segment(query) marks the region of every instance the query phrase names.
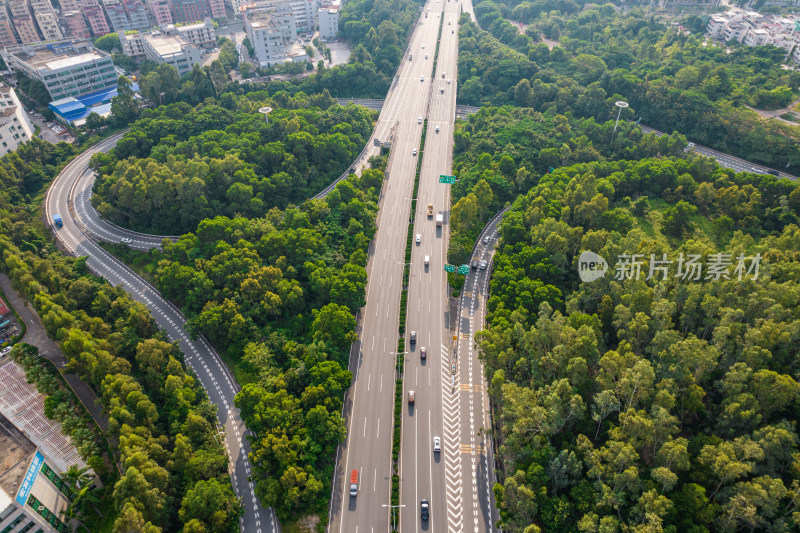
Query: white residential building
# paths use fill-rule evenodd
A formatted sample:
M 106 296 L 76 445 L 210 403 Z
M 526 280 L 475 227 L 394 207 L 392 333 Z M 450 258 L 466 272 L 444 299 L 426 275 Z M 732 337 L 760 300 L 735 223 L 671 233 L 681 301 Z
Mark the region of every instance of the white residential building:
M 216 32 L 214 28 L 212 19 L 207 17 L 201 22 L 190 24 L 181 24 L 167 27 L 173 27 L 191 43 L 200 48 L 213 47 L 216 42 Z
M 4 155 L 9 152 L 16 150 L 19 145 L 31 139 L 34 135 L 34 128 L 21 103 L 13 88 L 9 87 L 4 84 L 0 83 L 0 156 Z
M 329 41 L 337 38 L 339 27 L 339 12 L 341 4 L 341 0 L 333 0 L 333 2 L 327 2 L 320 6 L 318 13 L 319 35 L 320 39 Z
M 293 14 L 289 6 L 285 4 L 273 4 L 268 7 L 262 6 L 246 9 L 244 16 L 244 23 L 245 31 L 255 51 L 255 57 L 260 66 L 268 66 L 285 61 L 289 55 L 288 47 L 297 39 L 297 30 Z
M 144 34 L 142 40 L 145 57 L 157 63 L 166 63 L 175 67 L 181 76 L 191 71 L 194 64 L 201 64 L 200 50 L 173 28 L 172 29 Z
M 767 44 L 770 38 L 770 33 L 764 29 L 759 28 L 755 29 L 751 29 L 745 33 L 744 37 L 742 41 L 744 45 L 751 46 L 761 46 Z
M 797 62 L 800 48 L 800 23 L 790 18 L 772 15 L 766 16 L 756 12 L 742 10 L 735 8 L 724 14 L 712 16 L 707 26 L 707 33 L 711 38 L 725 42 L 735 40 L 749 46 L 758 46 L 771 45 L 782 49 Z

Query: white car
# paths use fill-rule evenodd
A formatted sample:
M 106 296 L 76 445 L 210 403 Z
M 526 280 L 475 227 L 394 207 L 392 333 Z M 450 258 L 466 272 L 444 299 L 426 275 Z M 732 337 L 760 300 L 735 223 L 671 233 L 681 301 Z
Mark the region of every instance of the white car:
M 0 350 L 0 357 L 3 357 L 7 355 L 13 349 L 10 346 Z
M 490 240 L 490 238 L 489 236 L 485 236 L 483 242 L 485 244 L 489 244 Z
M 435 132 L 438 133 L 439 133 L 439 128 L 438 124 L 435 128 Z
M 441 441 L 439 436 L 435 436 L 433 439 L 433 452 L 441 452 Z
M 417 154 L 417 150 L 415 149 L 413 149 L 412 154 L 412 156 L 416 156 Z
M 422 75 L 420 78 L 421 83 L 422 82 L 424 82 L 424 78 Z
M 423 49 L 425 49 L 425 45 L 423 43 L 421 47 Z
M 422 117 L 418 117 L 418 124 L 421 124 L 422 122 Z
M 416 234 L 415 242 L 418 244 L 422 243 L 421 242 L 421 234 Z
M 132 239 L 126 237 L 122 237 L 124 238 L 121 238 L 121 243 L 126 244 L 130 244 L 132 243 Z
M 427 255 L 425 256 L 424 257 L 424 264 L 426 267 L 429 266 L 429 256 Z

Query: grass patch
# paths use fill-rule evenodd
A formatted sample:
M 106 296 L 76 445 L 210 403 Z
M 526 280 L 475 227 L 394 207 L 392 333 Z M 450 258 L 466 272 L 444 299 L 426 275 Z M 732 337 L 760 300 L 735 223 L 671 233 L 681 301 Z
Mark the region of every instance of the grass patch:
M 797 123 L 800 122 L 800 119 L 795 114 L 791 112 L 786 112 L 788 113 L 781 114 L 780 117 L 781 118 L 785 120 Z
M 141 277 L 154 286 L 156 285 L 155 275 L 157 267 L 158 256 L 158 252 L 155 248 L 148 251 L 141 251 L 133 249 L 124 244 L 101 242 L 98 244 L 105 250 L 123 262 L 136 273 Z

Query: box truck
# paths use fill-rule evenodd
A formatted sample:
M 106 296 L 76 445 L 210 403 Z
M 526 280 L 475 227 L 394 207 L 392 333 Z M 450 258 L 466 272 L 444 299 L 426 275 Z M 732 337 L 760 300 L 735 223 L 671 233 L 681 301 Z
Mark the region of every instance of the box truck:
M 436 223 L 437 227 L 441 227 L 443 224 L 443 214 L 440 213 L 436 215 Z
M 356 497 L 358 488 L 358 470 L 351 470 L 350 487 L 350 496 Z

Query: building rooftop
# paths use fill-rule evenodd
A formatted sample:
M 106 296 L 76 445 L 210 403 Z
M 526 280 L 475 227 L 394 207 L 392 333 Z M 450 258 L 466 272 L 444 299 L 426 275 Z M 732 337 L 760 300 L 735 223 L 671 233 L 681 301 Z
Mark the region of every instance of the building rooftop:
M 159 55 L 165 56 L 182 52 L 183 48 L 187 43 L 183 37 L 178 35 L 170 35 L 162 33 L 153 33 L 144 36 L 148 42 Z
M 73 465 L 86 466 L 76 450 L 61 432 L 60 424 L 47 418 L 44 413 L 44 396 L 38 393 L 34 385 L 27 383 L 25 373 L 22 368 L 12 361 L 8 361 L 0 367 L 0 382 L 3 386 L 0 390 L 0 412 L 17 428 L 21 431 L 51 459 L 53 466 L 63 472 Z
M 6 53 L 12 54 L 19 60 L 23 61 L 31 68 L 39 70 L 44 69 L 54 70 L 102 59 L 109 56 L 104 52 L 92 48 L 88 42 L 74 44 L 62 42 L 45 44 L 21 45 L 6 48 Z
M 266 12 L 259 12 L 257 11 L 248 13 L 247 18 L 249 23 L 251 27 L 256 28 L 274 28 L 275 24 L 270 14 Z
M 4 416 L 0 413 L 0 448 L 3 452 L 0 456 L 0 513 L 8 506 L 17 493 L 33 456 L 36 451 L 36 446 L 9 422 Z

